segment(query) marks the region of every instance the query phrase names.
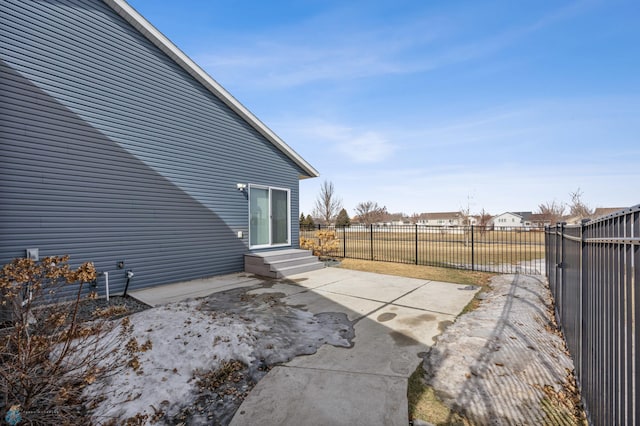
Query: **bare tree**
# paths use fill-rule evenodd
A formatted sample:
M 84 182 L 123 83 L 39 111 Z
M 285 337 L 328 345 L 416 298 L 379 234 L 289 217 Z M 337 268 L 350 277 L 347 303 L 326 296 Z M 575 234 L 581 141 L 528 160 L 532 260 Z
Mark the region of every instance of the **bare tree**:
M 478 223 L 477 221 L 478 228 L 481 234 L 484 235 L 484 233 L 488 230 L 490 221 L 491 221 L 492 216 L 483 208 L 480 213 L 478 217 Z
M 555 225 L 561 218 L 564 214 L 566 206 L 562 203 L 558 202 L 554 200 L 555 201 L 539 204 L 538 209 L 538 213 L 543 222 L 544 223 L 548 223 L 551 225 Z
M 575 192 L 570 193 L 571 201 L 569 205 L 570 215 L 582 218 L 587 218 L 592 215 L 593 212 L 587 204 L 582 201 L 582 192 L 579 187 Z
M 359 203 L 356 207 L 355 211 L 359 218 L 362 223 L 369 225 L 373 223 L 380 222 L 384 220 L 388 214 L 387 210 L 385 206 L 378 206 L 377 202 L 369 201 Z
M 335 188 L 332 182 L 325 180 L 322 185 L 318 197 L 315 202 L 314 215 L 316 217 L 328 224 L 332 223 L 339 212 L 342 208 L 342 201 L 336 197 Z
M 412 224 L 417 224 L 421 217 L 421 214 L 419 213 L 415 213 L 415 212 L 411 215 L 410 219 Z
M 471 216 L 470 209 L 471 208 L 467 207 L 465 208 L 461 208 L 458 213 L 458 217 L 459 217 L 458 221 L 459 225 L 465 226 L 469 226 L 471 223 Z
M 466 207 L 461 207 L 458 213 L 459 219 L 459 224 L 463 226 L 464 236 L 465 237 L 464 242 L 465 247 L 469 245 L 470 241 L 471 233 L 470 235 L 471 229 L 471 224 L 470 201 L 471 196 L 467 196 L 467 203 Z

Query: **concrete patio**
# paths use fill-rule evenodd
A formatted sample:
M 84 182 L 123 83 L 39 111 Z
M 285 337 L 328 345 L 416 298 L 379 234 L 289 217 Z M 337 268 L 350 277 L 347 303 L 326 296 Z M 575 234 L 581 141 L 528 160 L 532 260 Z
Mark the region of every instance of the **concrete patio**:
M 383 275 L 336 268 L 327 268 L 276 280 L 266 279 L 242 273 L 131 292 L 131 295 L 153 306 L 183 299 L 199 297 L 241 286 L 246 287 L 249 294 L 270 292 L 286 294 L 283 301 L 314 313 L 329 312 L 343 312 L 354 322 L 355 337 L 351 349 L 324 345 L 313 355 L 298 357 L 287 363 L 273 368 L 254 388 L 238 410 L 231 425 L 259 424 L 264 425 L 368 425 L 373 424 L 408 425 L 406 390 L 409 377 L 421 361 L 420 354 L 433 344 L 435 339 L 473 297 L 477 289 L 470 286 Z

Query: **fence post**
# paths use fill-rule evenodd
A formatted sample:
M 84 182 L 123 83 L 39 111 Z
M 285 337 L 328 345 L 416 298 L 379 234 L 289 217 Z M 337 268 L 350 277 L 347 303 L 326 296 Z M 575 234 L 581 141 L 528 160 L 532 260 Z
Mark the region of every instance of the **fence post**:
M 475 250 L 474 243 L 474 228 L 473 224 L 470 225 L 471 237 L 471 267 L 472 271 L 475 271 L 475 258 L 474 248 Z
M 556 283 L 556 319 L 559 324 L 562 324 L 562 320 L 563 316 L 562 313 L 564 310 L 564 305 L 563 294 L 566 277 L 566 269 L 565 265 L 566 261 L 565 248 L 565 228 L 566 222 L 562 222 L 561 225 L 560 252 L 560 263 L 558 267 L 560 270 L 560 279 Z
M 346 239 L 346 226 L 343 226 L 343 257 L 345 258 L 347 257 L 346 246 L 347 248 Z
M 557 306 L 558 298 L 558 292 L 557 294 L 558 286 L 558 281 L 560 281 L 558 275 L 560 272 L 560 224 L 556 222 L 556 226 L 553 230 L 554 235 L 553 239 L 553 243 L 555 247 L 553 263 L 553 288 L 552 290 L 553 294 L 553 298 L 556 302 Z
M 545 257 L 545 274 L 548 279 L 549 275 L 549 268 L 550 262 L 549 253 L 550 241 L 549 230 L 549 226 L 545 224 L 544 229 L 544 235 Z
M 576 351 L 574 364 L 575 364 L 576 375 L 579 381 L 581 386 L 584 381 L 584 342 L 587 329 L 584 325 L 586 307 L 584 293 L 587 279 L 588 253 L 588 248 L 586 240 L 585 231 L 586 225 L 590 219 L 582 219 L 580 229 L 580 263 L 579 284 L 578 288 L 579 294 L 579 303 L 578 307 L 579 311 L 578 321 L 576 334 L 578 337 L 578 343 Z
M 370 224 L 370 260 L 374 261 L 374 257 L 373 252 L 374 254 L 373 245 L 373 224 Z
M 415 226 L 415 264 L 417 265 L 419 264 L 418 259 L 418 226 L 416 223 Z

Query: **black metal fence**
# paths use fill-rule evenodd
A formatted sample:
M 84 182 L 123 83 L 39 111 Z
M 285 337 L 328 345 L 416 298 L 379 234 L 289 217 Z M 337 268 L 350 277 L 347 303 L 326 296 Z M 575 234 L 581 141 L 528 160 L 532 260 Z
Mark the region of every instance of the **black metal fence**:
M 313 227 L 302 228 L 300 234 L 302 241 L 308 240 L 319 243 L 320 239 L 318 231 L 329 231 L 334 237 L 334 248 L 326 254 L 333 257 L 383 261 L 504 273 L 514 273 L 543 274 L 545 270 L 544 263 L 544 228 L 516 228 L 492 229 L 476 226 L 458 226 L 448 227 L 413 225 L 367 226 L 362 225 L 343 227 L 317 225 Z
M 636 288 L 640 281 L 640 204 L 633 207 L 596 220 L 573 226 L 558 225 L 546 229 L 545 235 L 547 275 L 556 305 L 556 316 L 562 328 L 575 365 L 576 373 L 590 424 L 599 425 L 640 425 L 640 403 L 636 385 L 640 382 L 640 364 L 638 319 L 640 304 L 640 289 Z

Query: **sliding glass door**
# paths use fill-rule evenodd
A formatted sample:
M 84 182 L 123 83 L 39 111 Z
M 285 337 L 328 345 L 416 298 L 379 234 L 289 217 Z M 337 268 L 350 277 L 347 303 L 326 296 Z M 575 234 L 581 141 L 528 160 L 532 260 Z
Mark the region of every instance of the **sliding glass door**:
M 250 227 L 249 231 L 250 245 L 253 248 L 260 247 L 281 246 L 290 245 L 290 191 L 286 189 L 250 185 L 249 190 L 249 211 Z

